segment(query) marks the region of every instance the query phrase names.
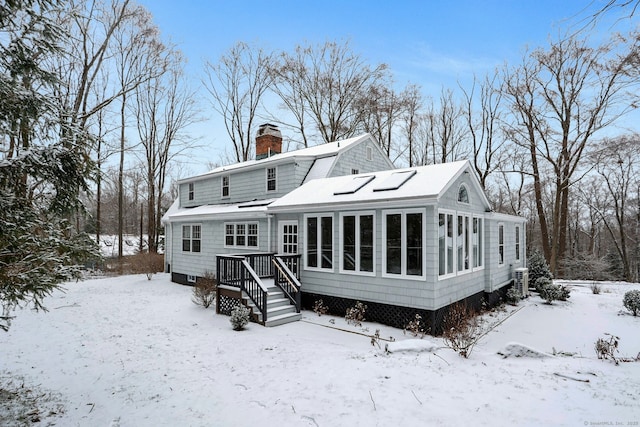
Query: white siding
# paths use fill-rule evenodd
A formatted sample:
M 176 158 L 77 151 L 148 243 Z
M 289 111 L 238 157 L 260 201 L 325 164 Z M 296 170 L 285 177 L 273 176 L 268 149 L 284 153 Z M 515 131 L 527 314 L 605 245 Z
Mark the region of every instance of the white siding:
M 172 272 L 188 275 L 203 276 L 205 272 L 209 271 L 215 273 L 216 267 L 216 255 L 234 253 L 232 254 L 262 252 L 268 252 L 268 218 L 261 219 L 239 220 L 236 222 L 258 222 L 259 232 L 259 247 L 246 249 L 228 248 L 224 248 L 224 225 L 225 221 L 206 221 L 199 223 L 195 222 L 173 223 L 171 227 L 173 244 L 172 268 Z M 202 224 L 201 253 L 182 252 L 182 224 Z M 272 219 L 272 227 L 274 223 Z

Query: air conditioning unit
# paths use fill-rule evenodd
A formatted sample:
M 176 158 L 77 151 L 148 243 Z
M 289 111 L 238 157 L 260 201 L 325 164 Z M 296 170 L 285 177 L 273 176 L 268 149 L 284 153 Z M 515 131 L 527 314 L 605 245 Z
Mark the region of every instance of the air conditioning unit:
M 524 297 L 529 296 L 528 283 L 528 268 L 515 268 L 514 271 L 514 286 L 517 291 Z

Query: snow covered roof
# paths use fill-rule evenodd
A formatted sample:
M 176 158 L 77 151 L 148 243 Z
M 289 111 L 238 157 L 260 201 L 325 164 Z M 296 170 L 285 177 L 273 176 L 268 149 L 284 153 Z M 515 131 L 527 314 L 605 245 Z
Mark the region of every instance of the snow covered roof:
M 266 165 L 280 163 L 302 157 L 317 158 L 331 157 L 334 161 L 339 153 L 346 150 L 356 144 L 368 139 L 372 139 L 371 135 L 367 133 L 362 135 L 351 138 L 297 150 L 276 154 L 270 157 L 259 160 L 251 160 L 234 164 L 219 167 L 203 174 L 183 179 L 177 182 L 182 183 L 194 181 L 222 173 L 226 173 L 242 169 L 246 169 L 254 167 L 263 167 Z
M 457 177 L 466 172 L 470 173 L 475 177 L 471 164 L 467 160 L 449 163 L 352 175 L 313 180 L 303 185 L 269 205 L 268 211 L 290 211 L 320 209 L 341 205 L 354 206 L 359 203 L 363 204 L 396 200 L 429 199 L 437 200 L 449 187 Z M 483 203 L 486 208 L 490 206 L 476 178 L 472 181 L 476 183 L 482 198 Z
M 162 219 L 162 223 L 195 220 L 199 221 L 209 219 L 223 220 L 228 219 L 237 219 L 258 218 L 266 216 L 267 206 L 276 199 L 266 199 L 239 203 L 212 205 L 204 205 L 192 208 L 178 208 L 175 202 Z

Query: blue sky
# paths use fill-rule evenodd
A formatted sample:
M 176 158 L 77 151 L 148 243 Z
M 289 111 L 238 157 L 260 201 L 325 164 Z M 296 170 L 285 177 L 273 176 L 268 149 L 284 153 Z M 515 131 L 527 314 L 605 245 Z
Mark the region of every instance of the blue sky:
M 159 0 L 141 0 L 142 4 L 151 12 L 164 38 L 178 45 L 189 60 L 188 71 L 197 86 L 203 71 L 203 59 L 215 61 L 237 41 L 253 43 L 267 50 L 292 50 L 297 44 L 320 43 L 330 40 L 349 40 L 351 49 L 370 64 L 385 63 L 389 65 L 399 88 L 411 83 L 421 84 L 425 95 L 437 96 L 442 86 L 456 88 L 458 80 L 464 85 L 475 74 L 481 76 L 505 63 L 515 64 L 521 60 L 526 47 L 535 48 L 546 44 L 549 36 L 557 36 L 568 28 L 578 29 L 589 15 L 603 6 L 605 0 L 475 0 L 437 1 L 428 0 L 386 1 L 281 1 Z M 201 90 L 201 98 L 210 120 L 200 126 L 204 134 L 203 142 L 221 150 L 227 140 L 219 118 L 208 108 L 206 91 Z M 610 25 L 600 25 L 606 32 Z M 216 155 L 207 160 L 216 161 Z M 613 22 L 613 13 L 608 18 Z

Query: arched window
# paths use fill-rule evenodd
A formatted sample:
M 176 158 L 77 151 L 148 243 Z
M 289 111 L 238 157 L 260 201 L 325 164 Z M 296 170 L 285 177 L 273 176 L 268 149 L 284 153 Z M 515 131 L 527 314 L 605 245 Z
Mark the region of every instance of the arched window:
M 469 204 L 469 199 L 468 192 L 465 185 L 461 185 L 459 189 L 458 196 L 458 202 L 465 203 Z

